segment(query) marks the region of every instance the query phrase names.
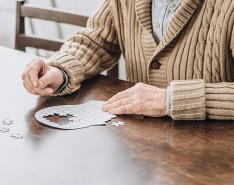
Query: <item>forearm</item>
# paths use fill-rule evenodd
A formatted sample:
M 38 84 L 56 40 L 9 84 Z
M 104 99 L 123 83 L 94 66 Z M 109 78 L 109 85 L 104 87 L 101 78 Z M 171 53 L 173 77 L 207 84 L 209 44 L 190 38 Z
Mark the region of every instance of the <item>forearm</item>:
M 49 65 L 57 67 L 63 70 L 68 76 L 68 84 L 60 94 L 61 95 L 65 94 L 69 94 L 77 90 L 80 86 L 81 82 L 85 79 L 95 75 L 101 72 L 114 66 L 118 61 L 120 54 L 120 50 L 118 44 L 118 39 L 116 33 L 115 27 L 112 20 L 111 6 L 109 0 L 106 0 L 101 8 L 96 15 L 90 18 L 86 29 L 77 33 L 73 36 L 64 44 L 59 52 L 49 59 Z
M 48 65 L 56 67 L 62 70 L 67 75 L 68 79 L 68 81 L 65 87 L 60 91 L 52 95 L 59 96 L 67 94 L 70 94 L 79 89 L 81 83 L 84 79 L 84 69 L 82 63 L 75 59 L 76 58 L 72 56 L 65 53 L 64 54 L 60 53 L 57 53 L 57 54 L 50 58 L 49 62 L 48 60 Z

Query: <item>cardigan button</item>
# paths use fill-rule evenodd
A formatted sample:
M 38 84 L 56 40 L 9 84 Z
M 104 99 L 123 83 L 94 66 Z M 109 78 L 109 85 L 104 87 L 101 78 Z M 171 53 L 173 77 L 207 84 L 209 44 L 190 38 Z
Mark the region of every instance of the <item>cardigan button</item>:
M 155 62 L 154 60 L 151 64 L 151 67 L 154 69 L 159 69 L 161 65 L 156 59 Z

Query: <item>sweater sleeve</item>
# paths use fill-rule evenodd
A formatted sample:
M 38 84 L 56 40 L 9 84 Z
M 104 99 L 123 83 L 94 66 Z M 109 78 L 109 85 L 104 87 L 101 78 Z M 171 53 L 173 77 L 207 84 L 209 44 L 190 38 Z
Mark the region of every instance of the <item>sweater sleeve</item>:
M 207 118 L 209 119 L 226 120 L 234 120 L 234 83 L 229 83 L 225 82 L 219 83 L 206 83 L 202 80 L 188 80 L 186 81 L 172 81 L 170 85 L 171 87 L 171 117 L 175 120 L 203 120 Z
M 61 48 L 60 51 L 50 58 L 48 62 L 49 65 L 60 68 L 68 75 L 68 82 L 65 88 L 60 92 L 53 95 L 59 95 L 70 94 L 79 89 L 81 83 L 84 79 L 88 78 L 113 67 L 117 63 L 120 56 L 120 51 L 115 27 L 113 23 L 112 18 L 111 5 L 109 0 L 105 0 L 102 6 L 98 12 L 94 16 L 90 17 L 87 24 L 87 28 L 83 30 L 78 32 L 70 38 L 68 40 Z

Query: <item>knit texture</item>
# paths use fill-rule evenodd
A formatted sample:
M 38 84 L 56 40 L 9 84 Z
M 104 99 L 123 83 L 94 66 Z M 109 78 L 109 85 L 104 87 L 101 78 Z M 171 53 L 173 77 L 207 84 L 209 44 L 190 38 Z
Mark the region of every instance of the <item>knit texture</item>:
M 117 63 L 121 52 L 125 58 L 126 66 L 127 80 L 133 82 L 142 82 L 163 88 L 170 84 L 174 80 L 191 80 L 187 84 L 187 88 L 194 88 L 194 80 L 203 79 L 206 87 L 204 96 L 206 108 L 201 108 L 199 104 L 197 108 L 191 104 L 186 106 L 186 109 L 178 111 L 177 105 L 183 105 L 183 103 L 178 102 L 176 96 L 171 98 L 175 101 L 172 107 L 172 111 L 175 119 L 203 119 L 203 115 L 213 119 L 233 119 L 233 111 L 234 103 L 231 95 L 234 94 L 233 84 L 234 78 L 234 13 L 234 0 L 183 0 L 180 6 L 173 16 L 164 36 L 160 42 L 156 44 L 153 34 L 151 16 L 151 0 L 105 0 L 99 11 L 89 19 L 88 24 L 86 29 L 75 34 L 66 42 L 58 53 L 49 60 L 49 64 L 61 68 L 68 74 L 69 82 L 67 86 L 59 95 L 68 94 L 77 90 L 83 80 L 112 67 Z M 207 88 L 211 88 L 209 83 L 215 83 L 212 87 L 217 94 L 220 94 L 220 100 L 211 98 L 214 96 Z M 151 62 L 157 61 L 161 64 L 159 69 L 155 69 L 151 67 Z M 184 93 L 184 89 L 175 84 L 176 90 L 176 94 Z M 223 103 L 222 99 L 231 102 L 227 104 Z M 195 102 L 196 97 L 188 97 Z M 221 82 L 229 82 L 221 84 L 223 88 L 219 88 Z M 229 89 L 228 94 L 222 89 Z M 194 110 L 198 110 L 199 116 Z M 200 114 L 201 109 L 204 112 Z
M 222 82 L 224 83 L 210 84 L 206 84 L 206 106 L 207 112 L 206 110 L 207 118 L 213 119 L 234 120 L 234 84 L 228 83 Z
M 171 86 L 171 92 L 172 96 L 171 101 L 171 117 L 175 120 L 192 120 L 194 119 L 199 120 L 203 120 L 206 118 L 205 103 L 205 84 L 203 80 L 183 81 L 182 80 L 178 81 L 174 80 L 176 81 L 172 81 Z

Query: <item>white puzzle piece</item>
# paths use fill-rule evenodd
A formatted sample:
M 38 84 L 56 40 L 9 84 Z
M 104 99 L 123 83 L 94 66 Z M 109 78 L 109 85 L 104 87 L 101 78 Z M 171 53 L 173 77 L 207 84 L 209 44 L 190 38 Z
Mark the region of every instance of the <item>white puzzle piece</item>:
M 20 132 L 20 130 L 19 129 L 15 129 L 17 128 L 15 127 L 13 119 L 10 119 L 6 118 L 8 119 L 4 119 L 3 118 L 2 123 L 0 127 L 0 133 L 2 137 L 3 134 L 12 137 L 10 138 L 19 139 L 23 139 L 23 134 L 18 132 Z
M 11 136 L 9 137 L 16 139 L 23 139 L 23 135 L 19 133 L 11 133 Z
M 118 126 L 124 126 L 125 124 L 125 122 L 121 122 L 120 121 L 116 122 L 114 122 L 113 121 L 112 126 L 120 127 Z
M 6 119 L 2 120 L 2 122 L 3 125 L 8 125 L 8 126 L 12 124 L 13 124 L 13 120 L 9 119 Z
M 64 129 L 69 129 L 67 130 L 74 129 L 84 128 L 86 127 L 105 124 L 105 122 L 109 121 L 114 118 L 116 118 L 116 115 L 112 115 L 101 110 L 102 107 L 105 102 L 103 101 L 93 100 L 91 100 L 86 103 L 77 105 L 66 105 L 49 107 L 41 110 L 35 113 L 35 118 L 40 122 L 44 124 L 55 128 Z M 53 116 L 58 115 L 62 117 L 66 117 L 69 116 L 69 123 L 65 124 L 61 124 L 53 122 L 47 119 L 46 117 Z
M 0 127 L 0 131 L 1 133 L 5 133 L 10 131 L 11 130 L 5 127 Z

